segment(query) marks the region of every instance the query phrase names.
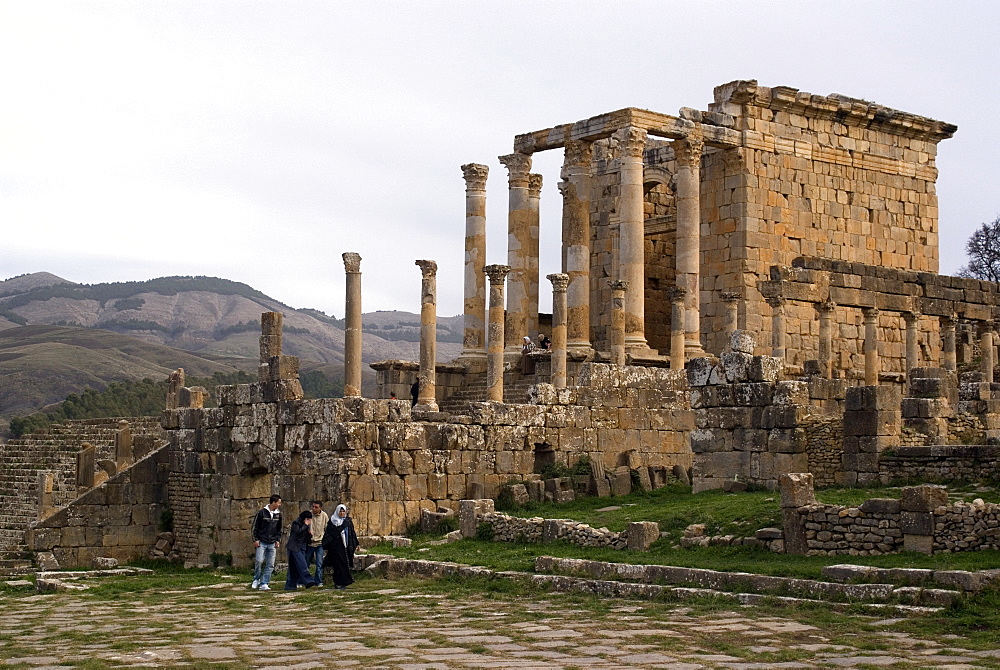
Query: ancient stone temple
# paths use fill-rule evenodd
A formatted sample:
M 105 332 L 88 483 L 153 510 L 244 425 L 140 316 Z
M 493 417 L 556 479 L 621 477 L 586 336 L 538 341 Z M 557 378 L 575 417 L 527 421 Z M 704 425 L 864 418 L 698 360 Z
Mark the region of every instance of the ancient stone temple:
M 170 552 L 192 561 L 230 555 L 236 564 L 249 561 L 247 519 L 271 493 L 280 493 L 292 511 L 315 499 L 350 503 L 360 533 L 400 532 L 421 520 L 422 510 L 457 509 L 461 500 L 492 498 L 512 482 L 537 499 L 624 493 L 633 483 L 649 488 L 675 477 L 699 491 L 737 482 L 775 488 L 783 475 L 806 472 L 818 486 L 1000 474 L 1000 384 L 994 384 L 1000 285 L 938 274 L 937 143 L 952 136 L 955 126 L 839 95 L 822 96 L 740 80 L 718 87 L 706 110 L 684 108 L 675 116 L 630 108 L 515 136 L 513 152 L 500 157 L 509 185 L 505 264 L 486 265 L 486 165 L 462 165 L 466 185 L 463 352 L 454 362 L 436 362 L 436 260 L 416 260 L 413 295 L 421 307 L 420 361 L 377 361 L 378 398 L 360 397 L 360 255 L 343 254 L 348 277 L 345 399 L 303 399 L 297 360 L 281 353 L 281 314 L 263 314 L 259 382 L 220 388 L 215 408 L 177 374 L 163 419 L 163 445 L 102 481 L 93 479 L 93 457 L 78 456 L 80 497 L 56 512 L 41 514 L 28 535 L 29 548 L 68 563 L 103 553 L 127 555 L 156 530 L 147 518 L 142 537 L 115 530 L 129 517 L 123 507 L 110 517 L 99 504 L 149 504 L 168 510 L 174 524 Z M 560 223 L 540 219 L 541 176 L 530 172 L 533 153 L 563 149 Z M 562 226 L 562 266 L 542 283 L 537 242 L 541 225 Z M 585 464 L 588 475 L 542 478 L 554 468 Z M 553 315 L 538 313 L 541 291 L 553 291 Z M 551 349 L 531 349 L 540 332 L 552 334 Z M 89 526 L 85 535 L 66 527 Z

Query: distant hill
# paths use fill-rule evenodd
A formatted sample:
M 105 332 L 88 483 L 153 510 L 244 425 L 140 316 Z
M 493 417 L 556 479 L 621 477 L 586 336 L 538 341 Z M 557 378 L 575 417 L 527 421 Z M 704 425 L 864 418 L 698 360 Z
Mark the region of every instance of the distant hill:
M 344 321 L 312 309 L 294 309 L 244 284 L 214 277 L 166 277 L 140 282 L 76 284 L 49 273 L 40 272 L 0 281 L 0 417 L 35 410 L 89 386 L 101 390 L 109 381 L 161 377 L 179 366 L 198 376 L 208 376 L 217 371 L 256 370 L 261 312 L 278 310 L 284 314 L 283 353 L 301 357 L 304 370 L 322 369 L 330 378 L 343 372 Z M 389 358 L 417 361 L 419 357 L 419 315 L 406 312 L 379 312 L 363 315 L 363 359 L 366 363 Z M 438 360 L 452 361 L 461 351 L 462 316 L 438 319 Z M 366 385 L 370 388 L 375 376 L 366 368 Z

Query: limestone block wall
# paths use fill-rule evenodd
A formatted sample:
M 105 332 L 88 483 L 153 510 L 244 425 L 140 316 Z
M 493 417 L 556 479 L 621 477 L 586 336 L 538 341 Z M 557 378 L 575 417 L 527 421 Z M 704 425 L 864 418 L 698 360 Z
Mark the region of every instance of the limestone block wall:
M 163 419 L 173 451 L 170 476 L 170 504 L 175 517 L 175 548 L 188 560 L 206 561 L 210 555 L 231 553 L 235 565 L 250 561 L 249 518 L 273 492 L 283 495 L 285 513 L 290 519 L 313 498 L 332 503 L 347 502 L 360 534 L 389 535 L 419 522 L 421 508 L 455 507 L 461 499 L 497 496 L 502 484 L 551 464 L 572 465 L 585 455 L 608 466 L 691 466 L 686 437 L 694 425 L 682 373 L 663 369 L 584 364 L 579 372 L 579 386 L 559 391 L 548 385 L 538 385 L 534 404 L 472 403 L 469 415 L 453 416 L 450 421 L 412 421 L 409 400 L 336 399 L 267 401 L 249 385 L 220 388 L 218 408 L 183 408 L 166 412 Z
M 818 410 L 810 406 L 808 383 L 799 381 L 779 381 L 781 366 L 779 359 L 729 351 L 719 358 L 709 357 L 690 360 L 687 370 L 692 406 L 695 413 L 695 427 L 690 436 L 693 459 L 693 488 L 695 492 L 722 487 L 725 481 L 733 478 L 774 489 L 781 474 L 789 472 L 804 472 L 808 469 L 807 434 L 802 422 Z
M 836 484 L 836 474 L 841 470 L 843 453 L 842 438 L 842 416 L 838 415 L 815 415 L 807 417 L 801 422 L 801 426 L 805 433 L 805 440 L 807 447 L 808 470 L 813 476 L 815 485 L 821 487 L 832 486 Z
M 170 464 L 169 449 L 162 447 L 140 459 L 130 467 L 112 477 L 29 529 L 27 535 L 28 548 L 35 552 L 51 551 L 63 568 L 90 566 L 94 557 L 111 557 L 124 561 L 147 556 L 161 529 L 161 514 L 167 506 L 167 475 Z
M 879 463 L 880 474 L 889 480 L 894 479 L 936 482 L 963 481 L 977 481 L 1000 478 L 1000 446 L 992 445 L 935 445 L 933 446 L 903 446 L 881 455 Z

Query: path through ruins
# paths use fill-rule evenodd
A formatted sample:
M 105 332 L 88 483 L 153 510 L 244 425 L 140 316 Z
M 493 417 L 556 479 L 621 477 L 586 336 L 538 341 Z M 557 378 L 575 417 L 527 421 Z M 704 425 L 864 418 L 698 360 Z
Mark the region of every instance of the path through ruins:
M 226 574 L 199 586 L 108 594 L 1 595 L 5 614 L 0 625 L 0 664 L 21 668 L 96 667 L 281 668 L 371 668 L 416 669 L 449 668 L 587 669 L 638 668 L 874 668 L 965 668 L 1000 667 L 1000 652 L 962 650 L 960 638 L 921 638 L 898 631 L 898 620 L 788 611 L 786 616 L 762 615 L 758 609 L 716 610 L 626 600 L 606 601 L 555 594 L 525 598 L 510 594 L 491 596 L 462 588 L 448 593 L 439 582 L 363 580 L 344 593 L 331 590 L 251 592 L 241 578 Z

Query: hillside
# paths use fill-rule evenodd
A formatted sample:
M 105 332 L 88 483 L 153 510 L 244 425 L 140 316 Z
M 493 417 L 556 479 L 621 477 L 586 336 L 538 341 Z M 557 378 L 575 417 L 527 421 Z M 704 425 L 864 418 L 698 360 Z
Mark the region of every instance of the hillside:
M 284 314 L 284 353 L 301 357 L 304 371 L 320 370 L 332 380 L 342 376 L 344 332 L 343 321 L 311 309 L 294 309 L 242 283 L 210 277 L 167 277 L 147 281 L 87 285 L 74 283 L 49 273 L 32 273 L 0 282 L 0 418 L 30 412 L 86 388 L 103 389 L 109 381 L 165 377 L 173 368 L 184 367 L 191 375 L 208 376 L 217 371 L 256 370 L 261 312 L 278 310 Z M 419 315 L 406 312 L 377 312 L 363 315 L 363 359 L 366 363 L 388 358 L 419 360 Z M 438 359 L 450 361 L 461 352 L 462 316 L 439 319 Z M 373 391 L 374 375 L 366 366 L 364 384 L 366 393 Z

